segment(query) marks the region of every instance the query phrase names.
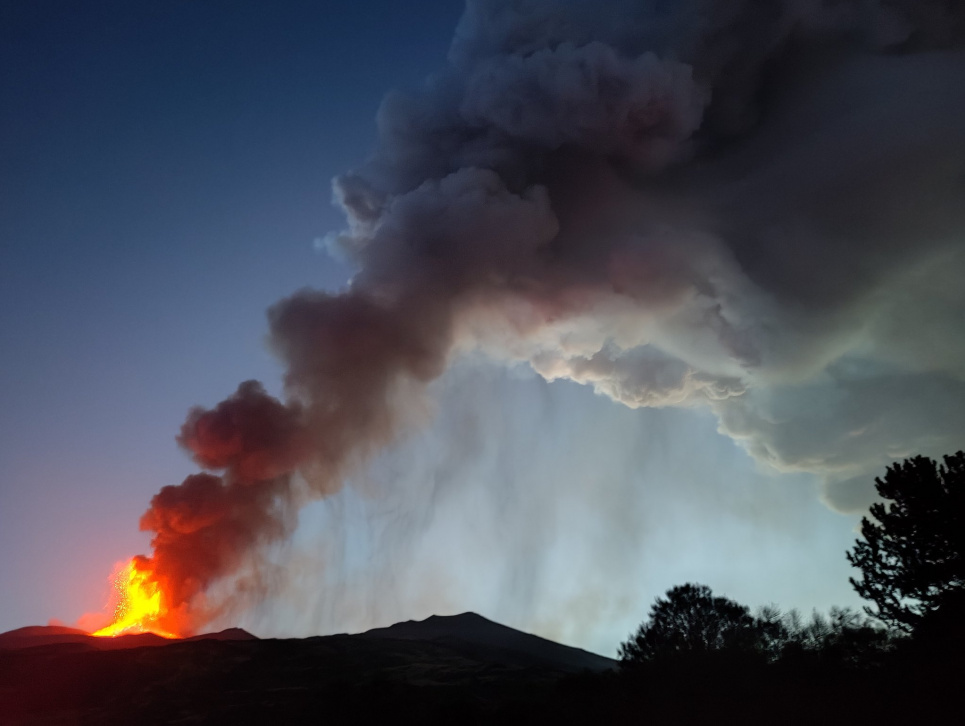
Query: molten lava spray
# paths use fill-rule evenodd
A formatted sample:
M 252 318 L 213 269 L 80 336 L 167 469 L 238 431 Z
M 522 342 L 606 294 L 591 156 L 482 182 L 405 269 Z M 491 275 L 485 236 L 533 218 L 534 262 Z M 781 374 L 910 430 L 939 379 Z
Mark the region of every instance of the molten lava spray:
M 150 632 L 169 638 L 179 637 L 177 633 L 168 631 L 160 623 L 167 620 L 168 611 L 165 600 L 158 583 L 154 578 L 148 562 L 142 557 L 136 557 L 131 560 L 118 566 L 113 577 L 115 593 L 112 599 L 114 606 L 112 623 L 91 634 L 100 637 L 112 637 L 120 635 Z
M 469 0 L 445 67 L 418 93 L 388 95 L 378 114 L 378 147 L 368 162 L 333 185 L 349 227 L 328 241 L 360 271 L 342 294 L 302 291 L 269 309 L 270 345 L 287 366 L 284 402 L 249 381 L 211 410 L 192 410 L 177 440 L 205 471 L 157 493 L 140 525 L 152 534 L 153 555 L 132 561 L 124 587 L 130 595 L 110 631 L 140 628 L 185 635 L 228 611 L 239 592 L 257 591 L 258 553 L 291 535 L 300 505 L 338 491 L 347 475 L 403 430 L 427 385 L 461 352 L 478 349 L 497 359 L 529 365 L 544 378 L 574 380 L 629 406 L 700 406 L 717 416 L 719 427 L 768 467 L 820 476 L 830 505 L 853 510 L 868 505 L 872 473 L 901 454 L 953 451 L 965 434 L 965 349 L 959 332 L 965 313 L 965 206 L 961 202 L 965 163 L 965 8 L 940 0 L 777 0 L 650 2 L 627 0 Z

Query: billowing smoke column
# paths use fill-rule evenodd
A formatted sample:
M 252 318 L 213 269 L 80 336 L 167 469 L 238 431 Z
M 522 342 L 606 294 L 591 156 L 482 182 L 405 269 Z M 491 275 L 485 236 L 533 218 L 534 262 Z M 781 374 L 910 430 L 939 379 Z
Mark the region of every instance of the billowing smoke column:
M 169 597 L 170 621 L 182 633 L 219 614 L 221 605 L 204 595 L 212 583 L 230 581 L 263 546 L 289 536 L 300 504 L 335 492 L 349 471 L 394 438 L 430 383 L 458 353 L 477 349 L 506 362 L 529 364 L 546 379 L 571 378 L 629 406 L 707 406 L 717 415 L 721 432 L 742 442 L 753 457 L 779 470 L 811 472 L 823 478 L 828 503 L 847 510 L 868 504 L 867 473 L 906 453 L 954 451 L 965 435 L 965 87 L 965 10 L 960 2 L 933 0 L 681 0 L 469 0 L 451 49 L 449 65 L 416 93 L 388 95 L 378 114 L 378 148 L 365 164 L 333 185 L 349 226 L 328 241 L 359 267 L 345 293 L 300 292 L 269 310 L 272 346 L 288 367 L 284 404 L 250 381 L 215 409 L 192 411 L 178 440 L 206 471 L 158 493 L 140 525 L 155 534 L 149 566 Z

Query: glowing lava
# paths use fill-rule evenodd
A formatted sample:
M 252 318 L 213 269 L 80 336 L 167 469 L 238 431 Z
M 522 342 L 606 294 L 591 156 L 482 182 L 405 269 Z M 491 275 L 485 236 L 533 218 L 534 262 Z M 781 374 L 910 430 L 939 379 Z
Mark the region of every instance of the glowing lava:
M 142 558 L 135 558 L 117 567 L 113 577 L 115 594 L 112 599 L 114 603 L 114 612 L 111 624 L 91 634 L 95 636 L 106 637 L 149 632 L 168 638 L 178 638 L 178 635 L 167 630 L 160 625 L 168 611 L 164 601 L 164 595 L 147 562 Z

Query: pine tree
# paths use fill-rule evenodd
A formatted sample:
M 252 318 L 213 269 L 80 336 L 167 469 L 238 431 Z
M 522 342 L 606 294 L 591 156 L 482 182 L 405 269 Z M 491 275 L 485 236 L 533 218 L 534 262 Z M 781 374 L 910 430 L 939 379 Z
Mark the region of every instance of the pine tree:
M 965 451 L 944 458 L 944 466 L 921 455 L 890 466 L 883 479 L 876 479 L 876 488 L 883 501 L 873 505 L 870 510 L 871 518 L 862 518 L 861 537 L 847 556 L 850 563 L 862 571 L 862 579 L 851 578 L 850 582 L 860 596 L 873 602 L 876 608 L 865 607 L 867 613 L 894 627 L 910 632 L 921 623 L 922 618 L 937 611 L 948 598 L 959 596 L 965 587 Z

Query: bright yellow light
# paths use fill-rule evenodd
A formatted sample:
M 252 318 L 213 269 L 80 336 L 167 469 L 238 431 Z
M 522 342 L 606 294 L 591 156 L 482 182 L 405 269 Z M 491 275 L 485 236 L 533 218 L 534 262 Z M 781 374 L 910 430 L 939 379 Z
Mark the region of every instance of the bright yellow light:
M 150 569 L 144 569 L 133 559 L 119 567 L 113 578 L 116 595 L 113 620 L 111 624 L 91 634 L 100 637 L 114 637 L 119 635 L 151 632 L 166 638 L 176 638 L 180 636 L 166 630 L 158 624 L 167 613 L 162 592 Z

